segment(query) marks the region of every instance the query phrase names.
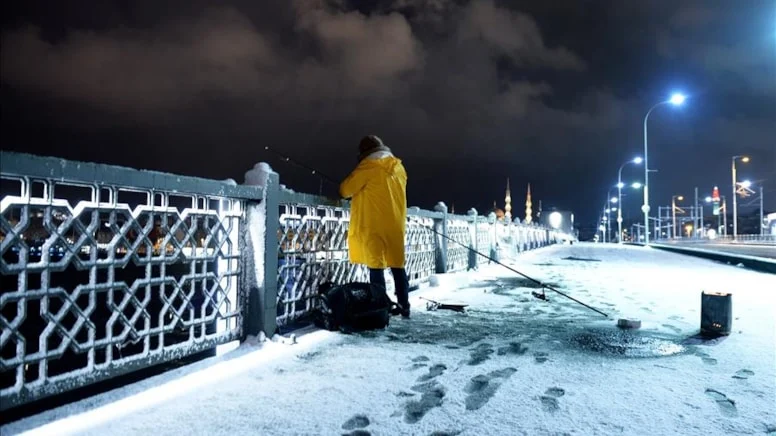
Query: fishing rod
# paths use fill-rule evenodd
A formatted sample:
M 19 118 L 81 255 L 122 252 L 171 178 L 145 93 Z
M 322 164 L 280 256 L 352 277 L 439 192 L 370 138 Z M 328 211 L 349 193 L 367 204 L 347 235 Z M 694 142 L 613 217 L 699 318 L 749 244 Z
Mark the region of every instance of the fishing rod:
M 304 169 L 308 171 L 313 175 L 319 177 L 320 181 L 319 191 L 319 195 L 323 195 L 323 182 L 325 181 L 330 183 L 336 186 L 339 186 L 339 183 L 335 182 L 333 178 L 321 173 L 316 169 L 308 166 L 268 146 L 265 146 L 264 149 L 280 157 L 286 162 Z
M 503 267 L 537 284 L 542 287 L 542 294 L 532 292 L 533 296 L 541 300 L 549 301 L 544 293 L 545 288 L 573 301 L 609 319 L 607 314 L 587 304 L 572 297 L 549 285 L 531 277 L 489 256 L 484 254 L 473 248 L 456 240 L 449 236 L 443 233 L 438 231 L 432 227 L 426 227 L 434 233 L 465 248 L 473 253 L 483 257 L 494 263 Z M 295 162 L 298 165 L 310 170 L 314 174 L 331 183 L 337 184 L 334 180 L 323 174 L 315 169 L 301 163 Z M 287 161 L 294 162 L 291 158 L 285 157 Z M 282 156 L 278 151 L 274 153 Z M 269 147 L 265 147 L 266 150 L 270 150 Z
M 467 249 L 472 252 L 487 259 L 492 262 L 505 268 L 537 284 L 542 287 L 542 290 L 547 289 L 554 292 L 575 302 L 608 318 L 610 317 L 607 314 L 572 297 L 545 283 L 531 277 L 521 272 L 516 269 L 504 264 L 493 258 L 482 253 L 471 247 L 456 240 L 449 236 L 430 228 L 432 232 Z M 549 301 L 544 294 L 532 293 L 534 297 L 547 301 Z

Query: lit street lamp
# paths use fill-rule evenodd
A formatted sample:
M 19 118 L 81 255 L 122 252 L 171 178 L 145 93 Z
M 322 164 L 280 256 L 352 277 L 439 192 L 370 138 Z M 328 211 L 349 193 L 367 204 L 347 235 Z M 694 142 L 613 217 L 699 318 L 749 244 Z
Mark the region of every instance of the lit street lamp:
M 607 234 L 606 236 L 610 243 L 611 241 L 611 232 L 610 213 L 614 211 L 619 210 L 611 206 L 611 204 L 618 204 L 618 198 L 611 195 L 611 190 L 617 186 L 613 186 L 615 187 L 611 187 L 607 193 L 607 199 L 605 212 L 606 212 L 607 229 L 606 230 Z
M 684 197 L 681 195 L 673 195 L 672 198 L 672 237 L 676 238 L 677 231 L 676 226 L 676 200 L 683 201 Z
M 733 240 L 736 240 L 737 236 L 737 188 L 736 165 L 736 160 L 739 159 L 746 164 L 750 160 L 748 156 L 732 156 L 732 178 L 733 200 Z
M 676 106 L 682 105 L 686 99 L 686 96 L 676 93 L 671 96 L 669 100 L 663 101 L 656 104 L 649 109 L 644 119 L 643 127 L 644 129 L 644 168 L 645 172 L 644 193 L 644 203 L 642 207 L 642 210 L 644 214 L 645 238 L 645 245 L 649 245 L 649 212 L 650 212 L 648 188 L 649 183 L 648 174 L 649 174 L 648 157 L 647 123 L 649 115 L 654 109 L 663 104 L 672 104 Z
M 622 189 L 624 186 L 621 176 L 623 168 L 629 164 L 641 164 L 643 161 L 642 157 L 637 157 L 633 159 L 628 161 L 621 165 L 618 171 L 618 182 L 617 186 L 618 190 L 618 202 L 621 203 L 622 201 Z M 617 222 L 618 224 L 618 243 L 622 244 L 622 222 L 623 220 L 621 210 L 622 206 L 620 206 L 620 210 L 618 210 Z

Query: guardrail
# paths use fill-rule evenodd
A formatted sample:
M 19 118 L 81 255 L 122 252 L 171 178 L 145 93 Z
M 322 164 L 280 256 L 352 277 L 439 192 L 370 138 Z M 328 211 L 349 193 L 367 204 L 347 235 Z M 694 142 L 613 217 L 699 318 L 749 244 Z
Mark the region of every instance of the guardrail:
M 247 202 L 263 202 L 263 191 L 210 180 L 22 154 L 0 152 L 1 199 L 0 204 L 0 271 L 2 275 L 0 357 L 0 406 L 1 410 L 163 362 L 174 360 L 241 338 L 247 298 L 238 288 L 239 263 L 243 254 L 239 234 Z
M 261 332 L 271 337 L 278 329 L 304 319 L 315 308 L 318 285 L 328 281 L 339 283 L 368 279 L 365 267 L 350 264 L 347 256 L 348 202 L 281 190 L 278 175 L 271 172 L 261 186 L 239 186 L 234 183 L 16 153 L 0 152 L 0 273 L 3 277 L 0 298 L 0 411 L 143 368 L 189 356 Z M 490 257 L 542 247 L 569 237 L 547 228 L 498 221 L 493 213 L 485 218 L 472 209 L 467 216 L 449 214 L 442 203 L 435 210 L 409 209 L 406 237 L 406 268 L 412 285 L 421 285 L 433 274 L 466 270 L 489 261 L 467 249 L 471 247 Z
M 776 235 L 758 235 L 749 234 L 745 235 L 737 235 L 735 238 L 731 235 L 719 235 L 712 238 L 705 237 L 703 238 L 660 238 L 659 241 L 671 242 L 694 243 L 726 243 L 749 244 L 753 244 L 776 245 Z
M 710 241 L 717 242 L 722 242 L 747 243 L 776 245 L 776 235 L 773 234 L 769 235 L 756 235 L 749 234 L 745 235 L 737 235 L 734 240 L 733 235 L 719 236 Z

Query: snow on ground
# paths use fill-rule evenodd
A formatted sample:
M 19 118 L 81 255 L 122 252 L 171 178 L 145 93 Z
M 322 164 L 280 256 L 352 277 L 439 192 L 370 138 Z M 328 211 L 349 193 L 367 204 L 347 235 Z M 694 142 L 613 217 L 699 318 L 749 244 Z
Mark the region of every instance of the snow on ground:
M 387 330 L 349 336 L 311 329 L 301 333 L 295 346 L 269 342 L 243 346 L 230 353 L 4 426 L 0 433 L 123 435 L 139 434 L 172 435 L 260 434 L 264 435 L 373 434 L 549 435 L 554 434 L 601 435 L 675 435 L 762 434 L 776 430 L 776 276 L 648 248 L 579 244 L 571 246 L 556 246 L 520 255 L 508 264 L 610 314 L 610 320 L 548 291 L 549 303 L 530 297 L 535 284 L 497 265 L 484 265 L 480 271 L 439 276 L 439 287 L 428 287 L 411 294 L 412 319 L 393 318 Z M 703 290 L 733 292 L 733 335 L 710 343 L 688 341 L 699 329 L 700 295 Z M 426 311 L 422 298 L 470 304 L 467 314 L 444 311 Z M 618 317 L 637 317 L 644 323 L 640 331 L 625 334 L 614 327 Z

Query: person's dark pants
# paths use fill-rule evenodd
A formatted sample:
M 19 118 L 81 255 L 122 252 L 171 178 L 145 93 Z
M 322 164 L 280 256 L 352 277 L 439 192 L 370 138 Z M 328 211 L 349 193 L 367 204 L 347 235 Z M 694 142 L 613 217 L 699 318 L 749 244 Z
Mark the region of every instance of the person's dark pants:
M 391 268 L 391 272 L 393 276 L 395 285 L 395 293 L 397 302 L 401 308 L 402 313 L 408 315 L 410 307 L 408 299 L 409 285 L 408 277 L 404 268 Z M 376 286 L 381 292 L 386 292 L 386 285 L 383 269 L 370 269 L 370 282 L 372 286 Z

